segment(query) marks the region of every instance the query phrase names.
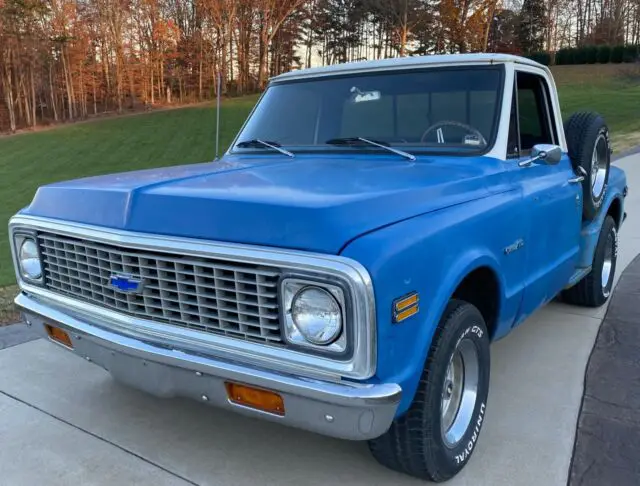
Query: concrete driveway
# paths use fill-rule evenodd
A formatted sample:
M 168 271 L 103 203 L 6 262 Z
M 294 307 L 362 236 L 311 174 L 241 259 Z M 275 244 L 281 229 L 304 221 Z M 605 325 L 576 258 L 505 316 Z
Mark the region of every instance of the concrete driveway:
M 249 419 L 183 400 L 160 400 L 116 384 L 105 371 L 89 364 L 40 339 L 0 351 L 0 485 L 67 484 L 330 485 L 407 485 L 421 482 L 383 468 L 370 457 L 366 444 L 340 441 Z M 542 309 L 505 339 L 493 345 L 491 388 L 485 425 L 473 458 L 463 472 L 448 485 L 564 485 L 567 481 L 587 361 L 606 308 L 591 310 L 553 303 Z M 640 154 L 617 161 L 627 172 L 631 189 L 627 201 L 628 218 L 621 232 L 617 276 L 640 251 L 640 178 Z

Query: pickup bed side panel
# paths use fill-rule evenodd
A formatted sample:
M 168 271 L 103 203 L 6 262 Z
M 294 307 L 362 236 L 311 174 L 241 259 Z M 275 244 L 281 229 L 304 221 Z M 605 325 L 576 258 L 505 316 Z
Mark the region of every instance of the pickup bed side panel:
M 342 254 L 360 261 L 371 274 L 375 290 L 378 337 L 378 367 L 373 381 L 399 383 L 403 390 L 403 398 L 397 414 L 404 413 L 412 401 L 427 355 L 435 328 L 450 297 L 462 280 L 474 269 L 486 266 L 493 271 L 499 283 L 499 314 L 491 335 L 494 339 L 507 333 L 511 327 L 520 307 L 526 255 L 524 251 L 505 251 L 508 247 L 517 249 L 517 243 L 525 233 L 527 223 L 518 210 L 521 196 L 518 191 L 512 190 L 401 222 L 361 237 L 346 247 Z M 398 324 L 392 323 L 392 304 L 395 298 L 417 290 L 420 300 L 420 312 Z

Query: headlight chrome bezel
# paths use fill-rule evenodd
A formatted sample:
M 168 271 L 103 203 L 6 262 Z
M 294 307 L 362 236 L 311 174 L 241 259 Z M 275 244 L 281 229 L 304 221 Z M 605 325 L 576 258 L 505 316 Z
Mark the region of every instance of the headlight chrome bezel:
M 352 329 L 349 323 L 351 309 L 349 303 L 349 295 L 346 289 L 338 282 L 331 282 L 294 276 L 283 276 L 280 287 L 282 335 L 285 341 L 290 347 L 304 349 L 305 352 L 314 352 L 326 355 L 330 355 L 335 359 L 347 359 L 353 351 Z M 330 294 L 336 302 L 341 312 L 341 329 L 337 337 L 327 344 L 317 344 L 309 341 L 299 329 L 292 316 L 292 305 L 294 300 L 301 292 L 312 288 L 317 288 Z
M 20 230 L 15 232 L 12 236 L 14 252 L 14 265 L 19 278 L 20 279 L 28 283 L 42 285 L 44 280 L 44 271 L 41 252 L 38 244 L 36 234 L 26 231 Z M 33 277 L 28 274 L 24 268 L 21 256 L 23 245 L 29 241 L 30 241 L 34 244 L 37 256 L 40 266 L 40 272 L 38 277 Z

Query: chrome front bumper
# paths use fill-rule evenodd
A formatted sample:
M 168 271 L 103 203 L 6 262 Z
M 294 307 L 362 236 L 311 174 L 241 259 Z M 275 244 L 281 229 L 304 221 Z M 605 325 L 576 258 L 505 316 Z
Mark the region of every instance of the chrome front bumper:
M 14 302 L 21 309 L 28 324 L 46 337 L 45 323 L 65 329 L 71 336 L 73 347 L 70 351 L 104 368 L 117 380 L 157 396 L 168 397 L 180 396 L 190 398 L 229 410 L 342 439 L 365 440 L 380 436 L 389 428 L 401 398 L 401 388 L 396 384 L 360 384 L 348 382 L 329 382 L 279 373 L 163 347 L 119 334 L 39 302 L 36 298 L 21 293 Z M 228 400 L 225 385 L 228 380 L 278 392 L 284 400 L 285 414 L 281 416 L 245 407 Z

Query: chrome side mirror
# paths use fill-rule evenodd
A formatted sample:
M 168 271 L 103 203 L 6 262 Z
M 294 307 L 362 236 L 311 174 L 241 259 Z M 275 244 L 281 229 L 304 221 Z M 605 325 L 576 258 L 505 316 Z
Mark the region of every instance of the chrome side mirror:
M 562 157 L 562 151 L 559 146 L 550 144 L 537 144 L 532 149 L 531 158 L 527 160 L 519 162 L 519 167 L 528 167 L 534 162 L 540 162 L 549 165 L 555 165 L 559 163 Z

